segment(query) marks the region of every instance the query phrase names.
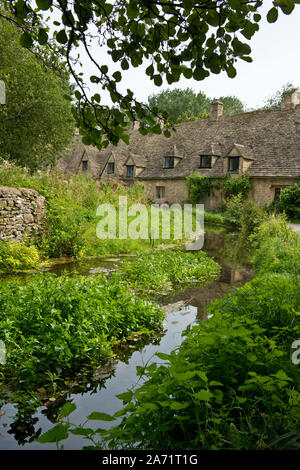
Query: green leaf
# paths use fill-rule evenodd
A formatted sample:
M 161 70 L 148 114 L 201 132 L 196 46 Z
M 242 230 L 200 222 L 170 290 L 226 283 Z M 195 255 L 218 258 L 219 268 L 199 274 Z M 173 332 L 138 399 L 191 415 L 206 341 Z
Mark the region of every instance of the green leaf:
M 213 395 L 212 393 L 206 390 L 203 389 L 198 392 L 192 395 L 195 397 L 195 398 L 201 401 L 209 401 Z
M 56 443 L 68 438 L 68 425 L 58 424 L 57 425 L 39 437 L 37 440 L 40 443 L 47 443 L 56 442 Z
M 44 45 L 47 44 L 48 39 L 48 35 L 45 29 L 41 28 L 39 31 L 38 37 L 38 41 L 40 45 Z
M 60 411 L 60 415 L 64 417 L 68 416 L 76 409 L 76 405 L 73 403 L 68 402 L 64 404 Z
M 161 86 L 163 82 L 162 78 L 161 76 L 157 74 L 158 75 L 154 75 L 153 80 L 154 78 L 154 82 L 156 86 Z
M 116 82 L 120 82 L 122 78 L 122 76 L 121 72 L 117 71 L 115 72 L 114 72 L 112 76 L 113 76 Z
M 61 30 L 57 33 L 56 38 L 57 41 L 62 44 L 66 44 L 68 42 L 68 38 L 66 33 L 64 29 L 62 30 Z
M 168 360 L 170 359 L 170 355 L 163 353 L 158 352 L 158 353 L 155 354 L 157 357 L 163 360 Z
M 187 408 L 189 405 L 189 404 L 187 401 L 186 403 L 172 402 L 170 408 L 172 410 L 178 411 L 179 410 Z
M 247 357 L 247 359 L 251 362 L 255 362 L 257 358 L 257 357 L 254 353 L 250 352 L 249 352 L 246 357 Z
M 115 418 L 105 413 L 99 412 L 92 412 L 91 414 L 86 417 L 90 420 L 112 421 L 116 420 L 115 419 Z
M 241 0 L 228 0 L 228 2 L 232 9 L 236 10 L 240 10 L 241 8 Z
M 22 46 L 29 49 L 33 45 L 33 41 L 32 37 L 29 33 L 25 32 L 25 34 L 24 32 L 20 38 L 20 42 Z
M 96 433 L 93 429 L 89 428 L 76 428 L 70 431 L 70 432 L 75 435 L 83 435 L 81 436 L 94 435 Z
M 283 370 L 279 370 L 276 374 L 271 374 L 271 376 L 273 376 L 281 380 L 287 381 L 291 381 L 293 380 L 289 377 L 287 375 Z
M 36 0 L 37 7 L 41 10 L 48 10 L 50 7 L 52 3 L 52 0 Z
M 128 391 L 118 395 L 116 395 L 117 398 L 123 401 L 128 402 L 132 399 L 133 395 L 133 392 L 130 390 Z
M 93 97 L 94 99 L 97 103 L 100 103 L 101 99 L 101 98 L 100 94 L 96 93 L 96 95 L 95 93 Z
M 124 70 L 128 70 L 129 68 L 129 64 L 126 58 L 123 58 L 121 62 L 121 68 Z
M 128 134 L 121 134 L 120 137 L 128 146 L 129 144 L 130 138 Z
M 231 65 L 228 66 L 226 71 L 229 78 L 233 78 L 235 77 L 237 73 L 235 68 Z
M 277 21 L 278 17 L 278 9 L 274 7 L 272 8 L 271 8 L 267 14 L 267 20 L 269 23 L 273 23 Z

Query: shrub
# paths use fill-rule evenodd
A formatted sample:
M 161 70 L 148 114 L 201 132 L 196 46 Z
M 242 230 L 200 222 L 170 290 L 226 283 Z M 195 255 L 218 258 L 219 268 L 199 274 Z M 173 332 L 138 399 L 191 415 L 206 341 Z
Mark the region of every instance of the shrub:
M 79 175 L 67 176 L 57 172 L 38 172 L 31 174 L 28 170 L 9 164 L 0 166 L 0 185 L 16 187 L 27 187 L 35 189 L 47 199 L 47 217 L 45 221 L 43 236 L 34 241 L 43 257 L 52 257 L 69 256 L 73 257 L 101 255 L 107 253 L 107 240 L 103 242 L 96 237 L 96 226 L 98 222 L 96 211 L 98 205 L 107 202 L 117 206 L 119 195 L 127 195 L 129 204 L 135 202 L 146 202 L 147 200 L 143 187 L 136 183 L 132 186 L 127 187 L 121 184 L 99 183 L 89 176 Z M 130 240 L 115 240 L 109 244 L 112 253 L 126 252 L 135 248 L 142 250 L 150 246 L 137 240 L 135 244 Z
M 17 242 L 9 243 L 3 240 L 0 244 L 0 271 L 14 271 L 34 268 L 38 267 L 40 260 L 39 254 L 37 249 L 34 245 L 29 246 Z
M 225 223 L 234 227 L 241 229 L 244 234 L 248 235 L 253 232 L 254 229 L 260 225 L 266 216 L 266 215 L 263 209 L 256 205 L 253 201 L 249 200 L 245 201 L 242 192 L 226 200 L 226 209 L 224 215 Z
M 124 418 L 120 425 L 105 434 L 104 439 L 111 448 L 135 448 L 156 450 L 195 449 L 270 449 L 276 447 L 276 441 L 289 433 L 300 435 L 297 431 L 298 413 L 300 402 L 300 382 L 297 367 L 293 365 L 280 347 L 264 335 L 264 331 L 255 321 L 245 317 L 235 319 L 218 315 L 189 330 L 188 336 L 179 349 L 168 356 L 158 353 L 158 357 L 168 362 L 162 365 L 150 366 L 145 375 L 148 380 L 137 390 L 122 397 L 124 404 L 123 414 Z M 299 444 L 293 443 L 298 449 Z
M 297 183 L 292 186 L 287 187 L 281 192 L 279 204 L 282 209 L 286 213 L 289 218 L 293 219 L 300 220 L 300 183 Z
M 116 279 L 108 279 L 101 275 L 86 278 L 82 277 L 72 277 L 65 275 L 59 278 L 50 274 L 41 274 L 35 276 L 27 286 L 19 286 L 13 283 L 9 283 L 0 289 L 0 340 L 4 340 L 6 347 L 6 364 L 0 367 L 5 376 L 16 379 L 28 389 L 38 384 L 43 384 L 47 372 L 59 374 L 69 372 L 75 372 L 85 367 L 89 368 L 97 365 L 111 355 L 113 343 L 116 339 L 126 338 L 132 333 L 148 334 L 160 327 L 164 315 L 156 304 L 142 300 Z
M 260 226 L 250 238 L 256 248 L 255 252 L 254 261 L 256 268 L 259 273 L 286 273 L 292 276 L 296 282 L 300 275 L 300 242 L 299 235 L 293 232 L 287 225 L 284 217 L 272 216 Z

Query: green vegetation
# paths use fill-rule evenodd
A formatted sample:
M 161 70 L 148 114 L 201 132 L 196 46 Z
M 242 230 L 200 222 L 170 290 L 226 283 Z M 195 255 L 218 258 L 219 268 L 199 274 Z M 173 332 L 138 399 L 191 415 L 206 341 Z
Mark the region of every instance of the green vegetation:
M 158 5 L 152 2 L 150 9 L 148 2 L 135 0 L 116 2 L 93 0 L 88 2 L 80 0 L 62 1 L 39 0 L 33 3 L 26 0 L 3 0 L 2 5 L 10 11 L 15 22 L 22 31 L 21 42 L 24 47 L 33 50 L 51 52 L 55 65 L 58 57 L 68 64 L 76 85 L 76 105 L 78 124 L 85 135 L 84 143 L 105 147 L 111 142 L 117 145 L 120 139 L 128 142 L 129 136 L 125 133 L 129 121 L 145 119 L 148 123 L 140 128 L 141 133 L 162 133 L 161 129 L 147 105 L 136 100 L 133 92 L 129 88 L 122 94 L 124 75 L 130 67 L 145 66 L 145 73 L 158 88 L 165 82 L 171 85 L 182 78 L 202 81 L 211 74 L 226 73 L 230 79 L 237 75 L 236 60 L 251 62 L 251 48 L 248 43 L 257 32 L 264 15 L 269 23 L 275 23 L 282 12 L 286 15 L 292 14 L 298 0 L 281 0 L 270 4 L 266 14 L 261 14 L 262 1 L 222 0 L 205 3 L 194 0 L 166 0 Z M 95 71 L 88 78 L 95 88 L 91 97 L 87 92 L 81 70 L 73 65 L 74 58 L 82 47 L 88 52 L 88 58 Z M 100 43 L 108 55 L 99 59 L 97 54 L 98 48 L 89 47 Z M 110 109 L 103 103 L 103 95 L 109 94 L 114 106 Z M 111 58 L 115 65 L 104 65 L 111 63 Z M 7 13 L 5 19 L 11 21 Z M 85 70 L 90 68 L 85 63 Z
M 188 188 L 189 198 L 192 203 L 199 203 L 202 197 L 211 190 L 217 189 L 223 191 L 224 198 L 228 199 L 234 196 L 241 195 L 241 198 L 245 199 L 247 194 L 251 188 L 251 183 L 249 175 L 245 172 L 237 177 L 233 178 L 228 174 L 221 178 L 214 178 L 202 175 L 198 171 L 186 177 Z
M 61 376 L 81 370 L 94 368 L 112 355 L 112 348 L 115 341 L 128 337 L 132 334 L 147 335 L 159 329 L 164 315 L 156 304 L 142 300 L 117 278 L 107 279 L 103 274 L 87 278 L 63 276 L 59 278 L 50 274 L 41 274 L 36 276 L 24 287 L 12 282 L 0 288 L 0 340 L 4 340 L 6 347 L 6 364 L 0 366 L 2 380 L 11 382 L 15 381 L 28 392 L 34 387 L 44 384 L 49 373 Z
M 9 244 L 2 241 L 0 244 L 0 271 L 13 272 L 11 271 L 24 270 L 29 269 L 37 267 L 40 261 L 40 257 L 37 248 L 34 246 L 28 246 L 15 242 Z
M 94 430 L 83 427 L 74 428 L 67 419 L 61 418 L 62 422 L 41 437 L 40 442 L 59 442 L 66 438 L 70 432 L 85 435 L 97 448 L 150 449 L 154 450 L 223 449 L 247 450 L 262 449 L 300 449 L 299 439 L 300 382 L 299 367 L 291 361 L 292 342 L 300 338 L 299 307 L 300 303 L 299 282 L 299 236 L 291 232 L 284 219 L 272 217 L 257 228 L 250 238 L 255 248 L 256 275 L 253 280 L 208 307 L 209 319 L 187 329 L 185 342 L 169 355 L 157 353 L 160 362 L 146 366 L 141 372 L 145 380 L 139 388 L 125 392 L 118 397 L 123 400 L 124 408 L 111 417 L 92 414 L 87 419 L 107 420 L 123 416 L 121 423 L 110 430 Z M 59 436 L 58 427 L 64 431 Z
M 63 96 L 70 91 L 67 74 L 54 73 L 50 68 L 45 66 L 46 60 L 40 60 L 31 52 L 23 48 L 20 43 L 20 32 L 16 26 L 0 18 L 0 79 L 4 80 L 6 86 L 7 102 L 5 106 L 0 106 L 0 140 L 1 156 L 21 166 L 25 166 L 31 169 L 44 168 L 55 164 L 58 159 L 64 155 L 66 147 L 74 136 L 75 126 L 70 103 Z
M 138 255 L 134 261 L 123 261 L 119 274 L 121 278 L 125 281 L 134 289 L 142 294 L 147 293 L 166 293 L 169 289 L 182 287 L 182 284 L 189 284 L 195 282 L 200 283 L 203 285 L 217 278 L 219 275 L 220 266 L 216 263 L 203 252 L 188 253 L 176 251 L 164 250 L 158 253 L 144 254 Z
M 271 204 L 271 210 L 276 210 L 280 212 L 284 212 L 290 220 L 300 221 L 300 183 L 295 184 L 287 187 L 282 190 L 279 200 L 275 201 Z
M 256 205 L 253 201 L 249 200 L 245 201 L 242 193 L 237 194 L 237 195 L 227 199 L 226 204 L 226 209 L 224 213 L 224 223 L 229 226 L 241 230 L 246 237 L 250 235 L 262 222 L 266 218 L 266 214 L 263 209 Z
M 244 110 L 244 105 L 237 97 L 229 96 L 225 96 L 217 98 L 209 98 L 202 92 L 197 93 L 191 88 L 182 89 L 178 88 L 164 90 L 159 93 L 150 95 L 148 99 L 148 104 L 151 109 L 157 109 L 158 113 L 162 115 L 166 112 L 171 121 L 177 124 L 182 122 L 191 121 L 208 118 L 210 115 L 210 107 L 211 103 L 217 100 L 222 102 L 224 106 L 223 110 L 224 114 L 231 114 L 242 113 Z
M 97 238 L 96 229 L 99 219 L 96 215 L 97 207 L 103 203 L 109 203 L 117 207 L 120 195 L 128 196 L 128 205 L 135 203 L 146 203 L 147 199 L 143 187 L 137 184 L 127 187 L 121 184 L 115 185 L 95 182 L 92 178 L 81 175 L 67 176 L 59 173 L 37 172 L 31 174 L 28 170 L 12 165 L 0 165 L 0 185 L 15 187 L 27 187 L 35 189 L 47 199 L 47 215 L 42 236 L 31 241 L 37 248 L 41 258 L 57 258 L 63 256 L 78 258 L 83 257 L 144 251 L 150 248 L 150 240 L 140 239 L 136 240 L 128 239 L 124 240 L 112 239 L 101 240 Z M 10 263 L 10 268 L 19 269 L 26 268 L 22 263 L 16 263 L 13 267 Z M 37 267 L 39 259 L 34 257 L 35 263 L 30 263 L 30 267 Z M 23 247 L 25 254 L 29 248 Z M 7 269 L 0 265 L 0 270 Z M 9 253 L 10 248 L 4 249 Z M 158 239 L 157 244 L 162 242 Z

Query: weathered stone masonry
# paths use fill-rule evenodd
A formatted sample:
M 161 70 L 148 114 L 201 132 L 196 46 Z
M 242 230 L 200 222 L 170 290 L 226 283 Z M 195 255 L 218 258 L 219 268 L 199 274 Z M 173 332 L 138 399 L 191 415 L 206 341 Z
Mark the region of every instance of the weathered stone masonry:
M 45 213 L 45 198 L 36 191 L 32 189 L 24 188 L 20 188 L 0 187 L 0 240 L 20 240 L 28 236 L 38 235 L 41 231 L 42 223 Z

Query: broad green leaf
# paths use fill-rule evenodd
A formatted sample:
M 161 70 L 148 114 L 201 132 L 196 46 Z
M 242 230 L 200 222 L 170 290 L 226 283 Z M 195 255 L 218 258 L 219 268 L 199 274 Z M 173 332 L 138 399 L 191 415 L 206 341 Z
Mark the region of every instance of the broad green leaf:
M 273 23 L 277 21 L 278 17 L 278 9 L 274 7 L 270 9 L 267 14 L 267 20 L 269 23 Z
M 78 435 L 86 436 L 89 435 L 93 435 L 97 432 L 96 431 L 90 428 L 82 428 L 78 427 L 80 428 L 76 428 L 70 431 L 71 434 Z
M 155 354 L 157 357 L 163 360 L 168 360 L 170 359 L 170 355 L 169 355 L 165 353 L 164 353 L 159 352 Z
M 36 0 L 37 7 L 41 10 L 48 10 L 52 4 L 52 0 Z
M 60 415 L 64 417 L 68 416 L 76 409 L 76 405 L 73 403 L 68 402 L 64 404 L 60 411 Z
M 66 44 L 68 42 L 68 38 L 66 33 L 64 29 L 62 30 L 61 30 L 57 33 L 56 38 L 57 41 L 62 44 Z
M 60 442 L 60 441 L 68 438 L 68 425 L 58 424 L 57 425 L 39 437 L 37 440 L 39 443 L 43 443 Z
M 212 393 L 207 390 L 206 390 L 203 389 L 198 392 L 192 395 L 195 397 L 195 398 L 201 401 L 209 401 L 213 395 Z
M 20 42 L 22 46 L 26 48 L 30 48 L 33 44 L 33 40 L 31 35 L 29 33 L 25 32 L 25 34 L 24 32 L 20 38 Z
M 44 45 L 47 44 L 48 39 L 48 35 L 45 29 L 41 28 L 39 31 L 38 37 L 38 41 L 40 45 Z
M 87 419 L 92 420 L 110 421 L 114 421 L 115 419 L 115 418 L 105 413 L 99 412 L 92 412 L 91 414 L 87 416 Z

